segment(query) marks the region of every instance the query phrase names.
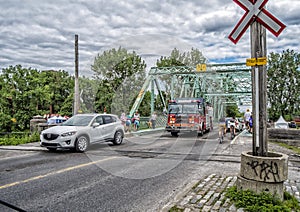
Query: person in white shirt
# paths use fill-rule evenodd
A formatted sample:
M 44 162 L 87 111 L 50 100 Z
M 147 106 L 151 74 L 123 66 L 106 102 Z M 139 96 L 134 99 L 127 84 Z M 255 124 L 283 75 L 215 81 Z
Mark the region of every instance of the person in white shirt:
M 249 127 L 249 121 L 251 114 L 250 110 L 248 109 L 247 109 L 244 115 L 244 119 L 246 128 L 249 130 L 250 125 Z
M 134 119 L 133 124 L 134 122 L 134 129 L 137 130 L 138 130 L 140 123 L 140 113 L 139 115 L 138 111 L 136 111 L 133 118 Z
M 156 120 L 157 116 L 156 112 L 154 112 L 151 117 L 150 120 L 152 129 L 155 129 L 156 124 Z

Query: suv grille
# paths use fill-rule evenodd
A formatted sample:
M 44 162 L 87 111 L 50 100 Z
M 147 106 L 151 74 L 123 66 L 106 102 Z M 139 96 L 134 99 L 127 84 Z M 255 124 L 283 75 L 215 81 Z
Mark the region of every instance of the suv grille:
M 53 140 L 58 139 L 56 138 L 60 135 L 57 134 L 46 133 L 42 135 L 44 136 L 42 137 L 46 140 L 50 140 L 48 141 Z

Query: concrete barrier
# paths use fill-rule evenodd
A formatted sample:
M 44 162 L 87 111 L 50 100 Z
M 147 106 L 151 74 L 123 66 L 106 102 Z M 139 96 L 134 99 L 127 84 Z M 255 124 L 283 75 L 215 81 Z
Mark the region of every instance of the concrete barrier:
M 269 128 L 268 131 L 268 140 L 274 142 L 280 142 L 288 144 L 288 145 L 300 147 L 300 130 L 298 129 L 281 129 Z
M 268 152 L 268 157 L 257 156 L 253 156 L 251 152 L 243 152 L 241 156 L 241 164 L 240 173 L 237 180 L 237 188 L 240 190 L 251 190 L 257 193 L 266 192 L 270 193 L 277 196 L 281 199 L 283 199 L 283 182 L 288 179 L 288 156 L 282 153 Z
M 280 153 L 269 152 L 267 157 L 255 156 L 252 155 L 252 152 L 243 152 L 241 155 L 241 164 L 240 175 L 245 178 L 252 180 L 263 182 L 268 182 L 273 183 L 282 182 L 288 179 L 288 156 L 284 154 Z

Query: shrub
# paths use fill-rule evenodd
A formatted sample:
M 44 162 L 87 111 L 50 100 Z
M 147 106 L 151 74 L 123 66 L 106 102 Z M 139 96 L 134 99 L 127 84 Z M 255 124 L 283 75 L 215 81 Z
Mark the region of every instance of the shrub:
M 236 186 L 233 186 L 226 191 L 226 197 L 230 198 L 231 201 L 239 208 L 243 208 L 246 210 L 244 211 L 255 212 L 259 211 L 262 212 L 277 212 L 275 211 L 281 212 L 296 211 L 300 211 L 300 207 L 296 198 L 291 195 L 287 192 L 284 192 L 284 199 L 282 202 L 279 198 L 275 197 L 269 193 L 261 192 L 263 193 L 257 194 L 254 192 L 249 190 L 243 191 L 242 190 L 238 191 Z
M 29 143 L 34 142 L 38 142 L 39 140 L 39 133 L 27 134 L 29 133 L 23 133 L 21 134 L 10 134 L 0 137 L 0 146 L 7 145 L 16 145 Z

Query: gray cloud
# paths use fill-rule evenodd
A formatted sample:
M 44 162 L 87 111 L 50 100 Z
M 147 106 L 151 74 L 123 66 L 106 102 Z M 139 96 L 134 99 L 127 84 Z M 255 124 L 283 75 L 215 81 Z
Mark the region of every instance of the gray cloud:
M 210 62 L 243 62 L 250 54 L 249 29 L 236 46 L 227 37 L 245 12 L 242 8 L 232 1 L 213 0 L 209 1 L 183 0 L 165 0 L 161 1 L 149 0 L 137 0 L 133 1 L 125 0 L 97 1 L 87 0 L 83 1 L 75 0 L 46 1 L 30 0 L 23 1 L 17 0 L 4 1 L 0 0 L 0 69 L 5 68 L 11 65 L 21 64 L 22 66 L 40 69 L 62 69 L 72 73 L 74 69 L 74 35 L 79 34 L 79 63 L 81 73 L 89 73 L 94 58 L 97 54 L 114 47 L 122 46 L 131 51 L 135 51 L 150 63 L 148 67 L 152 66 L 156 60 L 162 56 L 169 55 L 172 49 L 176 47 L 181 51 L 189 51 L 192 47 L 200 49 Z M 287 27 L 278 38 L 268 32 L 268 52 L 280 52 L 288 48 L 299 51 L 298 39 L 300 35 L 300 2 L 296 0 L 288 0 L 282 1 L 274 0 L 267 3 L 268 10 L 285 23 Z

